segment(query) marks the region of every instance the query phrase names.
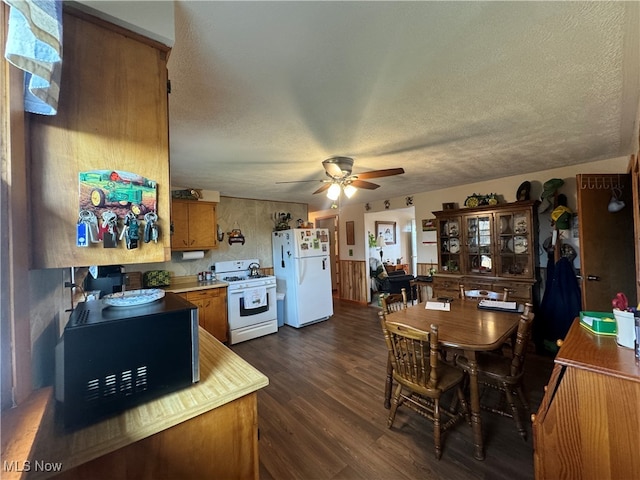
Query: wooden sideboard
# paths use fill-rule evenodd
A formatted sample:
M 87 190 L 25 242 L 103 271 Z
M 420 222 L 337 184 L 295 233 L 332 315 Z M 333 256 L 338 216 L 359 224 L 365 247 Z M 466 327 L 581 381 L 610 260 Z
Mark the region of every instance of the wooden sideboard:
M 640 479 L 640 364 L 636 362 L 634 350 L 618 346 L 614 337 L 596 335 L 583 328 L 576 319 L 572 325 L 556 357 L 553 371 L 539 410 L 533 419 L 535 479 Z

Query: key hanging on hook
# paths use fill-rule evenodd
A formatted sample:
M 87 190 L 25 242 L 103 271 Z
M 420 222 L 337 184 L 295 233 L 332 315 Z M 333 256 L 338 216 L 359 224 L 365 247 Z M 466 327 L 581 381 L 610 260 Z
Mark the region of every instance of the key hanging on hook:
M 157 243 L 159 235 L 157 223 L 158 217 L 155 212 L 150 212 L 145 214 L 144 218 L 146 222 L 144 233 L 144 242 L 148 244 L 151 240 Z
M 129 212 L 126 216 L 124 220 L 125 227 L 126 231 L 125 240 L 127 249 L 134 249 L 138 247 L 139 233 L 139 224 L 138 220 L 136 216 L 133 212 Z

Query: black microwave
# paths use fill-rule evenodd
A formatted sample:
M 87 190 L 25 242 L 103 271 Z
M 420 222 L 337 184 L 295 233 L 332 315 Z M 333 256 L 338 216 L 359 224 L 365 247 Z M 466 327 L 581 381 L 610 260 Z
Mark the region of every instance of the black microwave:
M 199 344 L 197 307 L 176 294 L 166 293 L 163 298 L 144 305 L 124 307 L 106 306 L 101 299 L 79 303 L 72 313 L 56 348 L 56 369 L 55 394 L 66 430 L 87 425 L 159 396 L 188 386 L 199 381 Z

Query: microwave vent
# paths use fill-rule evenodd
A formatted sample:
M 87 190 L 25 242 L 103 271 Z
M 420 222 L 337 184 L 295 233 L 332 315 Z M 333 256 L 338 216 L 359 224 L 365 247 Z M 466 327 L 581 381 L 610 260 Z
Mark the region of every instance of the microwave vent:
M 89 380 L 86 385 L 85 396 L 86 403 L 129 396 L 146 391 L 148 387 L 147 366 L 140 366 L 134 369 L 130 369 L 120 372 L 120 374 L 109 374 L 100 379 L 96 378 Z
M 76 325 L 83 325 L 88 323 L 90 315 L 90 311 L 88 310 L 81 310 L 73 323 L 74 327 Z

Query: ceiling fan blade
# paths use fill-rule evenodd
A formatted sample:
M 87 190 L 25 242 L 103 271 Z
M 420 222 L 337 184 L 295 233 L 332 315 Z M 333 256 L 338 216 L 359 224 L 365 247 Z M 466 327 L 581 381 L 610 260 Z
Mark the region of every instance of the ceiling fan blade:
M 277 184 L 299 183 L 318 182 L 323 182 L 326 180 L 321 180 L 315 179 L 317 180 L 309 180 L 291 181 L 282 181 L 274 182 Z
M 359 173 L 355 175 L 358 179 L 365 179 L 385 177 L 390 176 L 397 175 L 405 173 L 404 168 L 393 168 L 389 169 L 376 170 L 367 172 Z
M 312 193 L 315 194 L 321 193 L 329 189 L 329 187 L 333 184 L 330 182 L 328 183 L 326 183 L 319 188 L 317 190 Z
M 355 179 L 349 183 L 354 186 L 354 187 L 364 189 L 373 190 L 379 188 L 379 185 L 369 182 L 356 179 Z

